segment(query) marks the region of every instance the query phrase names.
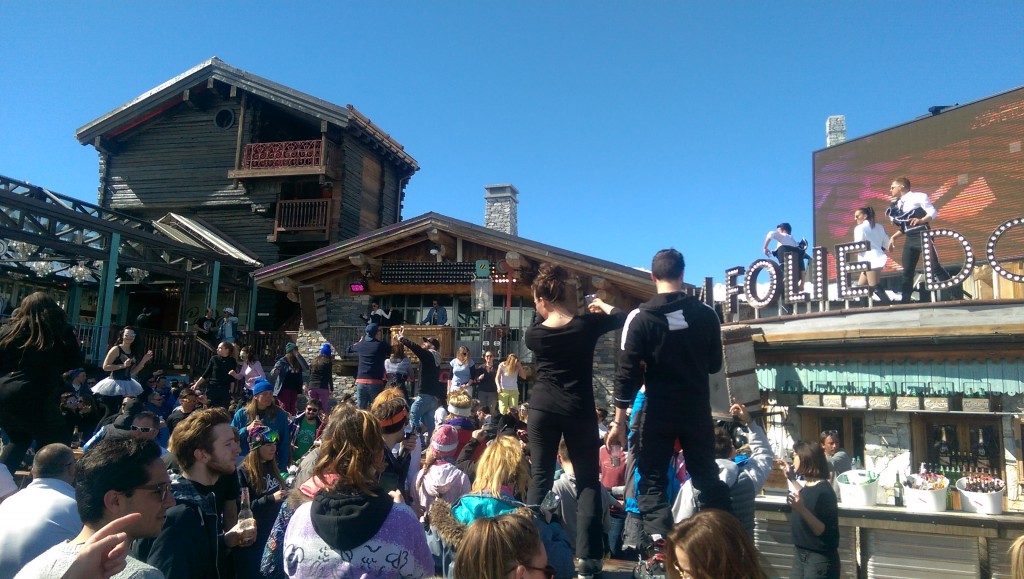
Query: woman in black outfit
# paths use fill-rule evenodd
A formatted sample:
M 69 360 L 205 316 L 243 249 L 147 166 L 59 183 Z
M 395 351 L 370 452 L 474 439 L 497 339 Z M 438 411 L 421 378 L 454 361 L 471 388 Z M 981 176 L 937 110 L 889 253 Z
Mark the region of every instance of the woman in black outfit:
M 64 371 L 84 366 L 84 358 L 72 327 L 68 324 L 64 310 L 50 297 L 42 292 L 36 292 L 24 298 L 9 322 L 0 329 L 0 425 L 11 440 L 0 453 L 0 460 L 12 474 L 16 471 L 33 439 L 38 449 L 51 443 L 64 441 L 66 432 L 59 399 Z
M 815 442 L 801 441 L 794 444 L 793 469 L 789 470 L 781 460 L 775 464 L 784 469 L 791 480 L 801 474 L 806 483 L 799 493 L 790 493 L 787 500 L 792 509 L 791 518 L 791 533 L 795 551 L 793 565 L 790 576 L 795 579 L 831 579 L 840 577 L 840 561 L 838 553 L 839 534 L 837 497 L 829 481 L 829 466 L 822 447 Z
M 228 408 L 231 396 L 231 388 L 235 381 L 232 374 L 238 370 L 238 363 L 234 355 L 235 353 L 234 344 L 229 342 L 221 342 L 217 347 L 216 354 L 212 357 L 201 375 L 192 386 L 198 393 L 203 385 L 207 384 L 207 396 L 210 407 Z
M 559 442 L 564 437 L 575 471 L 578 502 L 576 552 L 578 574 L 588 576 L 601 571 L 603 554 L 602 503 L 599 479 L 599 441 L 594 427 L 593 363 L 594 349 L 600 336 L 623 326 L 627 313 L 595 298 L 588 307 L 590 313 L 576 315 L 576 306 L 569 303 L 568 272 L 560 266 L 542 264 L 532 286 L 538 320 L 526 331 L 525 342 L 535 356 L 536 376 L 530 395 L 527 431 L 532 465 L 532 482 L 528 496 L 528 504 L 539 504 L 552 488 Z

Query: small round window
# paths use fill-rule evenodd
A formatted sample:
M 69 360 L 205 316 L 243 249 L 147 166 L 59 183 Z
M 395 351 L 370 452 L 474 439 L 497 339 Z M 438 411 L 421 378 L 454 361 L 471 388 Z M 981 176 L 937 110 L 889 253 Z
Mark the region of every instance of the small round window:
M 215 115 L 215 125 L 221 129 L 227 129 L 232 127 L 235 120 L 235 116 L 233 111 L 229 109 L 222 109 Z

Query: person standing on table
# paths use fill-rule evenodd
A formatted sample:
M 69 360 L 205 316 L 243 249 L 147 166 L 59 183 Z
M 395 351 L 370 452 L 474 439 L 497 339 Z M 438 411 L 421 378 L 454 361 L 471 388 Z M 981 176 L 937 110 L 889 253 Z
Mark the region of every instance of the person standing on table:
M 410 424 L 415 432 L 425 432 L 428 441 L 434 430 L 435 424 L 435 411 L 438 407 L 438 399 L 443 393 L 439 377 L 440 356 L 437 350 L 440 344 L 436 337 L 423 337 L 421 347 L 404 337 L 405 326 L 399 328 L 397 335 L 399 342 L 415 354 L 420 362 L 420 385 L 417 396 L 410 409 Z
M 25 297 L 9 321 L 0 328 L 0 425 L 11 441 L 0 452 L 0 460 L 12 474 L 16 472 L 34 439 L 38 449 L 48 444 L 62 441 L 66 433 L 66 424 L 60 410 L 60 395 L 63 373 L 71 369 L 83 366 L 84 359 L 73 329 L 68 323 L 65 312 L 53 299 L 43 292 L 37 292 Z
M 854 231 L 854 242 L 866 241 L 870 247 L 859 254 L 859 260 L 870 264 L 870 270 L 861 272 L 858 281 L 859 286 L 867 286 L 883 305 L 891 305 L 891 300 L 885 290 L 880 287 L 880 275 L 888 260 L 887 251 L 890 239 L 882 225 L 875 222 L 875 210 L 870 207 L 863 207 L 856 210 L 854 214 L 856 225 Z
M 380 340 L 380 330 L 378 324 L 371 323 L 366 326 L 363 337 L 357 342 L 348 347 L 348 353 L 358 353 L 358 364 L 356 380 L 357 406 L 361 409 L 368 409 L 377 395 L 383 391 L 385 374 L 384 362 L 391 352 L 390 344 Z
M 474 378 L 476 382 L 476 397 L 480 403 L 486 405 L 493 411 L 498 411 L 498 394 L 497 377 L 498 367 L 494 360 L 494 356 L 492 352 L 484 350 L 483 355 L 484 361 L 474 367 L 473 372 Z
M 641 385 L 645 383 L 645 403 L 632 417 L 636 427 L 634 448 L 639 475 L 637 500 L 647 540 L 640 565 L 656 570 L 661 569 L 664 538 L 672 527 L 672 514 L 667 495 L 667 469 L 677 439 L 681 442 L 688 471 L 698 494 L 700 508 L 715 508 L 731 512 L 730 488 L 719 479 L 714 446 L 714 421 L 711 414 L 709 376 L 722 369 L 723 357 L 720 323 L 715 311 L 696 298 L 682 293 L 685 263 L 682 253 L 673 248 L 657 252 L 652 260 L 651 275 L 658 295 L 629 313 L 623 329 L 615 394 L 616 417 L 608 435 L 608 444 L 619 443 L 624 449 L 630 420 L 627 413 Z
M 588 306 L 589 313 L 577 316 L 575 304 L 570 301 L 569 274 L 562 266 L 543 263 L 531 287 L 537 312 L 537 321 L 526 331 L 525 344 L 535 355 L 536 377 L 531 393 L 527 428 L 531 461 L 532 479 L 527 504 L 540 504 L 553 485 L 559 442 L 563 437 L 574 462 L 579 510 L 576 544 L 576 570 L 579 575 L 591 577 L 601 572 L 603 565 L 602 490 L 599 480 L 599 441 L 594 434 L 593 358 L 596 345 L 602 335 L 620 328 L 625 320 L 625 312 L 596 298 Z
M 906 237 L 903 249 L 901 263 L 903 270 L 901 289 L 901 303 L 906 304 L 911 302 L 911 295 L 914 289 L 914 279 L 924 246 L 922 234 L 930 229 L 930 222 L 937 218 L 938 212 L 926 193 L 912 191 L 909 179 L 905 177 L 899 177 L 893 181 L 890 187 L 891 204 L 886 213 L 899 230 L 893 233 L 888 245 L 888 251 L 894 250 L 897 237 Z M 941 282 L 950 278 L 949 274 L 940 264 L 932 246 L 935 277 Z M 963 299 L 963 289 L 958 286 L 951 290 L 954 299 Z

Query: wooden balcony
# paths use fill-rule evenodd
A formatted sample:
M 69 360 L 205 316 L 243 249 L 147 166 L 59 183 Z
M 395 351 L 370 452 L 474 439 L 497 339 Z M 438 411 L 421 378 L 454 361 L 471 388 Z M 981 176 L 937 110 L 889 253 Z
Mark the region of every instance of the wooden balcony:
M 228 172 L 228 177 L 238 179 L 268 177 L 312 175 L 324 175 L 334 179 L 340 178 L 334 164 L 338 154 L 337 146 L 332 141 L 311 140 L 258 143 L 250 143 L 244 147 L 240 168 Z
M 282 233 L 300 233 L 303 241 L 312 240 L 329 241 L 329 229 L 332 199 L 310 199 L 308 200 L 282 200 L 277 202 L 274 231 L 270 238 L 272 242 L 278 241 Z

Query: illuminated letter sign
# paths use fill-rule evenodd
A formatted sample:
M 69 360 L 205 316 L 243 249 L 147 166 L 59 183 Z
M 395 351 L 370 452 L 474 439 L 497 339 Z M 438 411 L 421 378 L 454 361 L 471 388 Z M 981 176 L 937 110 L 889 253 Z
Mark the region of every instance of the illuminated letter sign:
M 773 261 L 766 259 L 759 259 L 752 263 L 747 271 L 744 286 L 747 302 L 755 308 L 763 308 L 770 304 L 775 298 L 778 293 L 780 273 L 778 265 Z M 769 276 L 767 293 L 763 298 L 756 295 L 757 289 L 756 285 L 757 275 L 762 270 L 767 270 Z
M 1006 222 L 999 226 L 991 235 L 987 244 L 987 259 L 993 270 L 1006 279 L 1018 283 L 1024 281 L 1024 276 L 1013 274 L 1005 270 L 997 261 L 995 255 L 995 249 L 1000 237 L 1008 230 L 1016 226 L 1024 224 L 1024 218 L 1017 218 Z
M 855 252 L 861 252 L 869 249 L 869 243 L 864 241 L 836 245 L 835 249 L 837 276 L 838 299 L 847 299 L 865 297 L 871 294 L 871 290 L 867 286 L 857 287 L 852 287 L 850 283 L 850 274 L 868 271 L 871 265 L 867 262 L 855 261 L 849 261 L 849 254 Z

